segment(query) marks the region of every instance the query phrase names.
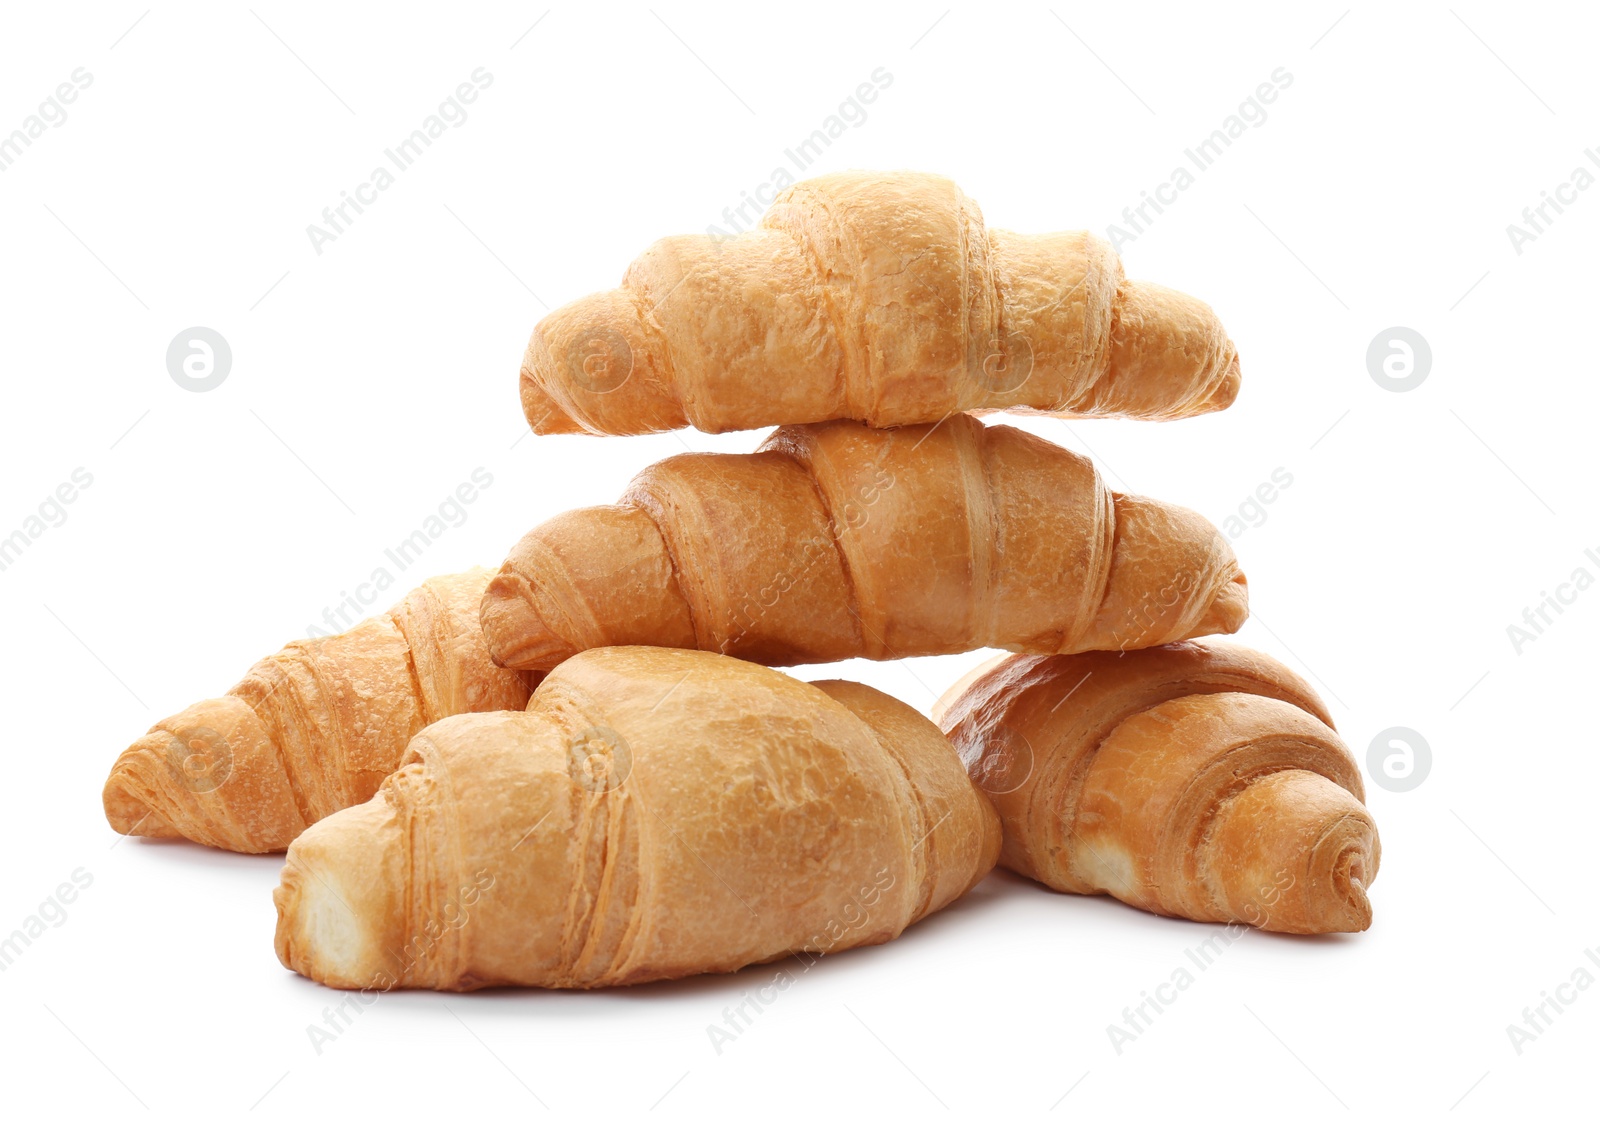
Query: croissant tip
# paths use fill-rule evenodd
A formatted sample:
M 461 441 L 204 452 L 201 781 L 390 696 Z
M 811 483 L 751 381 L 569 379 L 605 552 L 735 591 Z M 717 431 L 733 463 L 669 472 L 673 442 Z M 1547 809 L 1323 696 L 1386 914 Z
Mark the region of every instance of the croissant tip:
M 1186 638 L 1194 638 L 1215 634 L 1235 634 L 1249 618 L 1248 580 L 1243 572 L 1236 572 L 1232 579 L 1219 590 L 1201 620 Z
M 540 385 L 531 368 L 525 364 L 520 372 L 520 396 L 523 413 L 534 434 L 543 435 L 579 434 L 586 431 L 570 417 Z
M 1378 872 L 1379 852 L 1376 832 L 1369 819 L 1364 816 L 1344 818 L 1311 853 L 1307 873 L 1310 884 L 1319 885 L 1307 898 L 1303 914 L 1304 926 L 1288 928 L 1293 933 L 1358 933 L 1369 929 L 1373 920 L 1373 909 L 1366 889 Z
M 103 809 L 108 822 L 116 833 L 126 836 L 175 837 L 180 834 L 165 817 L 157 813 L 154 807 L 136 791 L 134 778 L 125 767 L 118 766 L 113 769 L 105 784 L 102 794 Z
M 532 601 L 532 591 L 524 577 L 516 572 L 500 572 L 488 582 L 480 607 L 480 620 L 491 658 L 500 667 L 521 671 L 546 671 L 576 652 L 551 632 Z
M 1205 410 L 1210 411 L 1221 411 L 1230 407 L 1237 398 L 1242 382 L 1239 355 L 1230 342 L 1227 347 L 1229 354 L 1229 359 L 1220 381 L 1205 402 Z
M 1338 922 L 1331 929 L 1341 932 L 1361 932 L 1370 928 L 1373 917 L 1373 910 L 1366 889 L 1366 881 L 1371 880 L 1364 851 L 1357 846 L 1349 850 L 1334 874 L 1335 897 L 1338 905 Z

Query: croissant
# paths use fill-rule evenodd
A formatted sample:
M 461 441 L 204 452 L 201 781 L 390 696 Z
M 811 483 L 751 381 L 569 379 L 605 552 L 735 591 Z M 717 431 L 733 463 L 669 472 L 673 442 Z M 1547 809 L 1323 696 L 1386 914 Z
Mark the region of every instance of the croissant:
M 1154 913 L 1296 933 L 1366 930 L 1373 914 L 1365 891 L 1379 869 L 1380 845 L 1358 770 L 1319 698 L 1299 676 L 1267 656 L 1226 642 L 1184 642 L 1125 654 L 1088 653 L 1062 657 L 1010 656 L 982 668 L 948 692 L 935 712 L 978 785 L 990 795 L 1003 823 L 1002 865 L 1064 893 L 1107 894 Z
M 1000 843 L 998 820 L 935 726 L 915 710 L 866 686 L 845 682 L 809 684 L 749 663 L 709 653 L 635 647 L 594 650 L 569 660 L 544 680 L 525 711 L 446 718 L 417 735 L 376 798 L 323 819 L 293 842 L 276 892 L 278 957 L 287 967 L 335 988 L 469 990 L 492 985 L 592 988 L 727 971 L 797 953 L 819 954 L 883 942 L 965 893 L 993 867 Z
M 240 852 L 282 851 L 305 827 L 333 812 L 367 800 L 396 765 L 410 737 L 434 720 L 460 713 L 524 707 L 534 678 L 492 664 L 477 621 L 478 605 L 491 573 L 480 567 L 465 573 L 429 579 L 385 613 L 338 635 L 297 641 L 258 663 L 225 696 L 199 702 L 160 722 L 119 756 L 103 789 L 106 819 L 119 834 L 183 838 Z
M 962 410 L 1017 409 L 1065 415 L 1174 419 L 1226 408 L 1238 393 L 1238 355 L 1211 309 L 1192 297 L 1152 284 L 1127 281 L 1113 247 L 1088 232 L 1025 235 L 986 229 L 977 206 L 948 179 L 926 174 L 850 172 L 803 181 L 779 193 L 757 229 L 735 236 L 681 236 L 659 240 L 629 267 L 621 288 L 581 298 L 550 313 L 534 328 L 519 380 L 524 413 L 535 432 L 627 435 L 692 426 L 711 432 L 851 417 L 879 427 L 932 422 Z
M 1247 614 L 1246 582 L 1226 541 L 1208 521 L 1180 507 L 1108 490 L 1089 460 L 1016 429 L 959 414 L 939 424 L 878 431 L 852 421 L 780 428 L 754 454 L 684 454 L 657 463 L 637 476 L 619 505 L 576 509 L 537 526 L 518 543 L 483 597 L 482 620 L 491 653 L 500 665 L 544 671 L 585 648 L 632 644 L 711 650 L 770 665 L 944 654 L 990 646 L 1035 653 L 1130 648 L 1239 628 Z

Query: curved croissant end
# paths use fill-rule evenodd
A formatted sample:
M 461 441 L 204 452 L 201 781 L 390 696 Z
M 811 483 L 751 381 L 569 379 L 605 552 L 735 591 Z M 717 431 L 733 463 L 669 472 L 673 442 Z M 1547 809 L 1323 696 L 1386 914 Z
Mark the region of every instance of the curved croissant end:
M 272 747 L 268 732 L 249 705 L 235 695 L 201 701 L 162 721 L 127 749 L 116 762 L 102 792 L 106 816 L 115 831 L 125 835 L 155 837 L 185 837 L 210 846 L 242 852 L 281 851 L 309 822 L 300 813 L 279 755 Z
M 991 795 L 1004 826 L 1001 864 L 1063 892 L 1108 894 L 1155 913 L 1297 933 L 1365 930 L 1372 918 L 1366 891 L 1378 871 L 1381 849 L 1375 824 L 1364 806 L 1360 773 L 1319 698 L 1299 676 L 1262 653 L 1207 639 L 1121 653 L 1006 657 L 975 671 L 942 698 L 936 711 L 976 782 Z
M 455 713 L 524 707 L 531 691 L 526 676 L 491 663 L 478 620 L 478 605 L 490 574 L 483 568 L 427 581 L 385 614 L 336 635 L 297 641 L 258 663 L 225 697 L 203 700 L 160 722 L 120 755 L 103 789 L 104 812 L 113 829 L 126 835 L 186 838 L 207 845 L 242 852 L 282 851 L 306 826 L 335 811 L 369 798 L 396 764 L 411 735 L 433 720 Z

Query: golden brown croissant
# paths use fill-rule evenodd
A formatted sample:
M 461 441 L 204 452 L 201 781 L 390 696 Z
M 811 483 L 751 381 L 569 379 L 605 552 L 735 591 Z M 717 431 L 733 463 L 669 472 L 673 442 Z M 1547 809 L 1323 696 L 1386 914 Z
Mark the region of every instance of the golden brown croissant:
M 396 987 L 465 990 L 494 985 L 590 988 L 725 971 L 799 952 L 820 953 L 884 942 L 964 893 L 993 867 L 1000 843 L 998 821 L 937 728 L 910 707 L 859 684 L 807 682 L 718 654 L 636 647 L 593 650 L 562 664 L 537 690 L 526 712 L 454 716 L 421 732 L 375 799 L 325 818 L 294 841 L 277 891 L 277 953 L 286 966 L 333 987 L 389 990 Z
M 1372 919 L 1366 889 L 1378 871 L 1381 847 L 1356 765 L 1317 695 L 1295 673 L 1268 657 L 1235 644 L 1188 642 L 1123 654 L 1092 653 L 1063 657 L 1010 656 L 981 669 L 947 693 L 936 713 L 976 781 L 992 798 L 1004 826 L 1002 865 L 1066 893 L 1108 894 L 1151 912 L 1213 922 L 1241 922 L 1276 931 L 1310 933 L 1365 930 Z
M 387 612 L 338 635 L 297 641 L 258 663 L 226 696 L 202 701 L 162 721 L 120 755 L 104 787 L 103 798 L 107 819 L 119 834 L 184 838 L 243 853 L 283 850 L 306 826 L 337 810 L 365 801 L 395 767 L 410 737 L 433 720 L 460 713 L 524 707 L 534 677 L 496 667 L 489 658 L 478 621 L 479 600 L 491 573 L 480 567 L 465 573 L 429 579 Z
M 853 417 L 879 427 L 937 421 L 962 410 L 1021 409 L 1067 415 L 1174 419 L 1226 408 L 1238 393 L 1238 354 L 1209 306 L 1182 293 L 1126 279 L 1112 246 L 1087 232 L 1028 235 L 985 229 L 981 213 L 953 182 L 930 174 L 849 172 L 803 181 L 780 193 L 758 228 L 735 237 L 685 236 L 661 239 L 631 265 L 620 288 L 582 298 L 547 315 L 535 328 L 523 361 L 520 384 L 524 411 L 535 432 L 627 435 L 692 426 L 711 432 Z
M 620 505 L 585 508 L 557 516 L 526 534 L 488 588 L 481 613 L 490 650 L 500 665 L 547 670 L 583 648 L 635 644 L 711 650 L 770 665 L 952 653 L 987 646 L 1039 653 L 1137 647 L 1238 628 L 1247 614 L 1246 583 L 1225 540 L 1211 524 L 1189 510 L 1107 489 L 1091 462 L 1041 438 L 959 414 L 939 424 L 879 430 L 851 421 L 780 428 L 753 455 L 685 454 L 658 463 L 638 475 Z

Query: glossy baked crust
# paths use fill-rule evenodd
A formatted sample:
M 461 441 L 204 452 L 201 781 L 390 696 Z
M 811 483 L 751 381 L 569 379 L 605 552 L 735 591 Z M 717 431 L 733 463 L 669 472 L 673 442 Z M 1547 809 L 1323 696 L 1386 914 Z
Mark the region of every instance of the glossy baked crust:
M 102 791 L 106 818 L 119 834 L 158 837 L 184 837 L 211 846 L 243 852 L 282 851 L 306 826 L 335 811 L 367 800 L 396 765 L 412 735 L 436 720 L 459 713 L 523 708 L 538 677 L 500 668 L 489 659 L 478 618 L 480 599 L 491 573 L 481 568 L 428 580 L 385 613 L 337 635 L 295 641 L 257 664 L 223 697 L 203 700 L 160 722 L 119 756 Z
M 929 174 L 846 172 L 797 183 L 781 193 L 755 229 L 737 236 L 679 235 L 658 241 L 631 265 L 620 288 L 579 299 L 548 314 L 534 330 L 521 367 L 521 404 L 534 431 L 627 435 L 692 426 L 712 432 L 849 418 L 879 427 L 934 422 L 964 410 L 1010 409 L 1066 415 L 1174 419 L 1227 408 L 1239 390 L 1238 354 L 1210 307 L 1180 292 L 1125 279 L 1119 257 L 1107 242 L 1086 232 L 1027 235 L 986 229 L 979 208 L 948 179 Z
M 753 454 L 686 454 L 663 460 L 638 475 L 620 504 L 576 510 L 549 520 L 522 538 L 486 591 L 481 615 L 491 653 L 502 666 L 544 671 L 585 648 L 633 644 L 709 650 L 772 665 L 944 654 L 986 647 L 1041 653 L 1135 648 L 1239 628 L 1247 614 L 1247 584 L 1224 537 L 1207 520 L 1181 507 L 1109 490 L 1088 459 L 1021 431 L 960 414 L 939 424 L 879 430 L 851 421 L 780 428 Z
M 592 988 L 737 969 L 752 963 L 881 943 L 963 894 L 993 867 L 999 848 L 999 822 L 936 726 L 908 706 L 862 685 L 844 682 L 805 683 L 779 672 L 715 654 L 634 647 L 590 651 L 565 662 L 542 683 L 525 712 L 454 716 L 414 738 L 402 766 L 371 801 L 324 819 L 294 841 L 277 891 L 277 955 L 290 968 L 335 987 L 469 989 L 493 985 Z
M 1107 893 L 1142 909 L 1204 921 L 1249 923 L 1270 930 L 1305 933 L 1365 930 L 1373 917 L 1366 890 L 1379 869 L 1380 847 L 1375 824 L 1364 805 L 1360 772 L 1321 701 L 1299 676 L 1264 654 L 1230 643 L 1205 639 L 1134 652 L 998 658 L 949 691 L 935 712 L 979 786 L 990 795 L 1005 828 L 1001 864 L 1066 893 Z

